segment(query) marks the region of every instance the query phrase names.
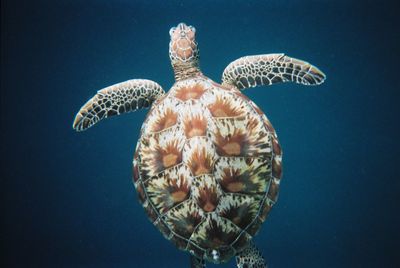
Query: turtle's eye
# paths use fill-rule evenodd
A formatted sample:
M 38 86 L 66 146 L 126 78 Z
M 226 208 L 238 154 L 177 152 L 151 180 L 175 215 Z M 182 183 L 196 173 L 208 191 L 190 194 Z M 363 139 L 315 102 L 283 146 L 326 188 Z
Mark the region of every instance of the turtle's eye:
M 176 27 L 172 27 L 169 31 L 169 35 L 172 36 L 176 29 Z
M 196 31 L 195 27 L 191 26 L 189 26 L 189 27 L 194 34 Z

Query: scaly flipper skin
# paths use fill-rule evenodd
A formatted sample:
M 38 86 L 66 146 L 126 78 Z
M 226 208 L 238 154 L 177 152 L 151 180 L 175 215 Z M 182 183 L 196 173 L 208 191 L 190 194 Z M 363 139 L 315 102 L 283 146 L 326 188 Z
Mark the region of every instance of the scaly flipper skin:
M 289 57 L 283 54 L 266 54 L 264 55 L 247 56 L 238 59 L 229 64 L 224 70 L 222 78 L 222 84 L 228 86 L 234 86 L 242 90 L 247 88 L 265 85 L 269 85 L 282 82 L 293 82 L 308 85 L 318 85 L 324 82 L 326 75 L 316 67 L 307 62 L 297 59 Z
M 165 94 L 165 92 L 159 84 L 150 80 L 140 79 L 133 79 L 110 86 L 98 91 L 97 94 L 84 104 L 76 116 L 73 124 L 73 128 L 78 131 L 86 130 L 104 118 L 120 114 L 137 110 L 137 109 L 149 107 L 153 102 Z
M 205 261 L 202 259 L 196 257 L 192 255 L 190 255 L 190 268 L 203 268 L 207 267 L 205 265 Z
M 241 252 L 236 256 L 237 266 L 239 268 L 267 268 L 267 265 L 264 259 L 261 254 L 258 250 L 253 243 L 250 243 L 248 247 Z

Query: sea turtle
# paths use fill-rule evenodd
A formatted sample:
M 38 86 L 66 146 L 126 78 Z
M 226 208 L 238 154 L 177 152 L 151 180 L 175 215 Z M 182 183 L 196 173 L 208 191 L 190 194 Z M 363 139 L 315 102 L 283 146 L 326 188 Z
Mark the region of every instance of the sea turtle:
M 325 75 L 317 68 L 306 62 L 280 54 L 270 54 L 242 57 L 229 64 L 223 72 L 221 85 L 203 75 L 199 67 L 199 52 L 195 37 L 195 28 L 181 23 L 170 29 L 169 53 L 176 81 L 167 94 L 157 82 L 140 79 L 130 80 L 102 89 L 81 108 L 74 120 L 73 128 L 79 131 L 87 129 L 102 119 L 143 108 L 151 107 L 143 124 L 133 161 L 133 180 L 139 199 L 152 223 L 159 229 L 164 236 L 179 248 L 190 253 L 191 267 L 205 267 L 205 262 L 224 263 L 236 255 L 237 267 L 266 267 L 266 263 L 252 241 L 276 201 L 282 172 L 282 152 L 274 129 L 264 113 L 240 91 L 247 88 L 284 82 L 294 82 L 306 85 L 318 85 L 324 81 Z

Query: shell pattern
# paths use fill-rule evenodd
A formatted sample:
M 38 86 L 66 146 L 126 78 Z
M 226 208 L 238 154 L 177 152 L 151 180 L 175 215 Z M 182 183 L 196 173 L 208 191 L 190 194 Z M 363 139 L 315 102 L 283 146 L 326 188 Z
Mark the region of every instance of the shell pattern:
M 133 162 L 133 179 L 139 198 L 149 218 L 165 237 L 170 240 L 180 249 L 185 250 L 196 256 L 215 263 L 226 262 L 238 252 L 244 249 L 265 220 L 272 206 L 276 202 L 281 174 L 281 159 L 282 154 L 275 131 L 265 115 L 255 104 L 236 89 L 224 87 L 203 76 L 177 82 L 166 95 L 158 100 L 152 107 L 142 127 Z

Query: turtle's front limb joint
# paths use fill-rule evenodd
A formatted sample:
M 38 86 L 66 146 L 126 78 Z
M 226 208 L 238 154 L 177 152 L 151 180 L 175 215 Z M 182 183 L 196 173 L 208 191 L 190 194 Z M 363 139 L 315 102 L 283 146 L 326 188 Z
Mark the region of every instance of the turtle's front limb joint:
M 267 265 L 264 259 L 259 251 L 255 246 L 253 243 L 250 243 L 248 247 L 236 255 L 236 259 L 237 265 L 238 268 L 267 268 Z

